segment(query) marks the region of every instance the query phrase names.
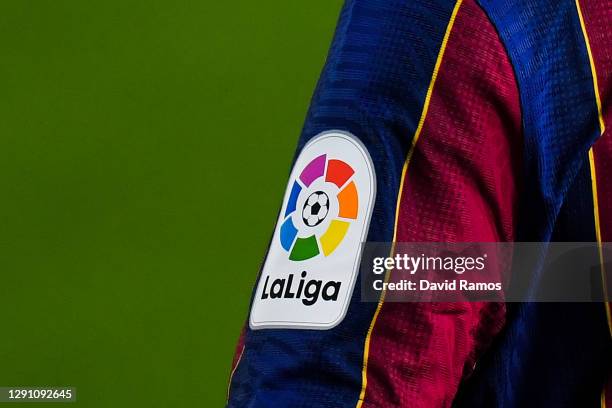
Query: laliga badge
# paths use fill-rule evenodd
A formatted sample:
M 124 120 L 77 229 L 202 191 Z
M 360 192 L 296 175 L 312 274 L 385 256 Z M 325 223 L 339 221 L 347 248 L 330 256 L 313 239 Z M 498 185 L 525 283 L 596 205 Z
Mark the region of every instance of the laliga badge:
M 364 145 L 352 135 L 341 131 L 329 131 L 316 136 L 305 145 L 296 161 L 291 174 L 271 244 L 257 286 L 251 310 L 249 322 L 251 329 L 274 328 L 329 329 L 341 322 L 347 311 L 356 281 L 361 253 L 361 245 L 366 239 L 376 193 L 376 181 L 373 163 Z

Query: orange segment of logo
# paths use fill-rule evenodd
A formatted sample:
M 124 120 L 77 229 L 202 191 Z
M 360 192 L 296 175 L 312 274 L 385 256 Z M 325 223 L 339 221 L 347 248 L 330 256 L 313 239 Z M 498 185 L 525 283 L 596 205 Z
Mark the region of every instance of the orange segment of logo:
M 339 216 L 343 218 L 353 219 L 357 219 L 358 209 L 358 195 L 356 187 L 354 182 L 350 182 L 342 191 L 339 192 L 337 196 L 339 204 Z

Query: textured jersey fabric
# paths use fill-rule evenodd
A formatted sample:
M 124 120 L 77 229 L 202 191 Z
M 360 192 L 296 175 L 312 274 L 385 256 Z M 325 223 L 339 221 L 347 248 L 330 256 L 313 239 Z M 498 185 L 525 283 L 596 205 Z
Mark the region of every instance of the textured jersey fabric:
M 612 2 L 580 0 L 444 1 L 346 0 L 329 54 L 313 97 L 296 153 L 318 133 L 332 129 L 347 131 L 359 138 L 371 155 L 376 170 L 377 194 L 367 241 L 380 242 L 612 241 L 612 137 L 606 129 L 612 127 Z M 362 303 L 359 279 L 342 323 L 329 330 L 279 329 L 243 329 L 232 366 L 228 395 L 228 407 L 599 407 L 612 397 L 612 360 L 612 343 L 607 310 L 602 304 L 388 303 Z
M 495 242 L 513 239 L 522 141 L 517 87 L 509 60 L 493 27 L 479 6 L 473 2 L 465 2 L 458 8 L 440 64 L 423 124 L 409 161 L 401 195 L 396 239 L 400 242 Z M 492 303 L 389 303 L 382 306 L 372 329 L 367 366 L 379 368 L 368 372 L 367 385 L 363 398 L 365 407 L 391 406 L 430 407 L 449 406 L 463 377 L 470 372 L 477 357 L 502 327 L 504 320 L 504 306 Z

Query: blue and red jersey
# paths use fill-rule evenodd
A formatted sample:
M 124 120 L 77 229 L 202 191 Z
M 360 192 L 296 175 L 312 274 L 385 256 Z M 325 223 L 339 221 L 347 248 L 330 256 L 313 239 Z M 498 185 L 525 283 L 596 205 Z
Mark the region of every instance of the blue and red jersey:
M 608 0 L 472 0 L 442 1 L 346 0 L 298 145 L 296 158 L 317 135 L 334 129 L 355 136 L 368 152 L 375 171 L 376 195 L 367 232 L 367 242 L 415 242 L 612 241 L 612 68 L 612 2 Z M 362 302 L 357 279 L 342 321 L 326 329 L 245 326 L 236 351 L 228 393 L 228 407 L 593 407 L 612 406 L 612 343 L 609 306 L 598 303 L 404 303 Z

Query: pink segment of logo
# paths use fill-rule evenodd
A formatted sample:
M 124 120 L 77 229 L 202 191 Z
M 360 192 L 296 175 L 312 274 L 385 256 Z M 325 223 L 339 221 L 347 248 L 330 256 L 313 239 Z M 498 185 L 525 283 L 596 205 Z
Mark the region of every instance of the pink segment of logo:
M 325 170 L 326 160 L 326 155 L 324 154 L 314 159 L 305 167 L 300 175 L 300 179 L 305 186 L 309 187 L 312 182 L 323 175 Z

